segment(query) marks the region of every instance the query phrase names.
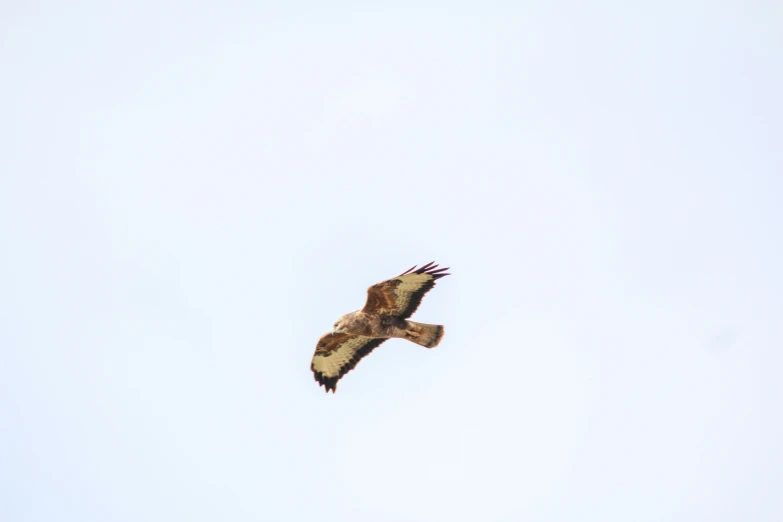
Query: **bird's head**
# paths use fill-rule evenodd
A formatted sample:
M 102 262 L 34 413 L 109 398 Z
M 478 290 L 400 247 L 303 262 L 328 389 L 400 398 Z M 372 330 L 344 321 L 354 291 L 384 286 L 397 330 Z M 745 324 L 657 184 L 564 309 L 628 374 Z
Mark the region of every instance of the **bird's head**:
M 343 317 L 342 317 L 337 320 L 333 326 L 332 335 L 336 334 L 337 333 L 346 333 L 347 329 Z

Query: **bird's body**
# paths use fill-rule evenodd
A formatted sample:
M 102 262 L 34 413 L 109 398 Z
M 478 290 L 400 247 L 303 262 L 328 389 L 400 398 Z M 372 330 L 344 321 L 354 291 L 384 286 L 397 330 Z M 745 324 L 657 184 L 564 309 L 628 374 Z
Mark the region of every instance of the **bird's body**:
M 404 335 L 406 321 L 398 317 L 392 316 L 366 313 L 359 310 L 342 316 L 338 319 L 337 323 L 340 327 L 335 329 L 335 333 L 339 332 L 374 338 L 383 338 L 400 337 Z
M 399 276 L 369 287 L 367 300 L 364 309 L 342 315 L 334 325 L 334 329 L 319 339 L 311 365 L 316 381 L 328 391 L 335 391 L 337 381 L 357 364 L 359 360 L 389 338 L 399 338 L 408 340 L 430 349 L 438 345 L 443 336 L 444 330 L 442 326 L 415 322 L 407 320 L 417 309 L 423 297 L 435 284 L 435 280 L 448 274 L 444 273 L 448 268 L 436 269 L 438 265 L 430 263 L 417 270 L 415 266 Z
M 371 338 L 403 338 L 429 348 L 436 346 L 442 336 L 443 328 L 438 325 L 429 325 L 406 320 L 396 316 L 372 314 L 359 310 L 342 316 L 336 324 L 340 326 L 333 331 L 337 333 L 344 333 Z M 432 336 L 425 334 L 434 328 Z

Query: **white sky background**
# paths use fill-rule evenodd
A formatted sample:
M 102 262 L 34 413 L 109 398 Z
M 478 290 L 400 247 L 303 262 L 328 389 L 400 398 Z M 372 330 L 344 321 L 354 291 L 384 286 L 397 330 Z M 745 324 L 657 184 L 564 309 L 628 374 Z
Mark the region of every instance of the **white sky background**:
M 180 3 L 8 2 L 0 10 L 0 513 L 2 521 L 511 521 L 778 521 L 783 519 L 783 354 L 783 199 L 783 9 L 778 2 L 665 2 L 641 8 L 619 2 L 540 2 L 511 7 L 360 8 L 347 4 Z M 392 340 L 365 359 L 326 397 L 308 369 L 316 341 L 341 314 L 362 307 L 367 286 L 432 259 L 452 268 L 413 318 L 446 325 L 446 337 L 434 351 Z

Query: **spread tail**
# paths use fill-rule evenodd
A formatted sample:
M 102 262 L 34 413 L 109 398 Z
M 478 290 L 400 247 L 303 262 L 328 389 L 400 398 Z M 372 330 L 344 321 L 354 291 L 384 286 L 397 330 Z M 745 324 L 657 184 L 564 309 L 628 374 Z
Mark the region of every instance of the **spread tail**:
M 443 326 L 407 321 L 406 335 L 406 339 L 416 343 L 427 348 L 433 348 L 437 346 L 441 340 L 444 334 L 444 330 Z

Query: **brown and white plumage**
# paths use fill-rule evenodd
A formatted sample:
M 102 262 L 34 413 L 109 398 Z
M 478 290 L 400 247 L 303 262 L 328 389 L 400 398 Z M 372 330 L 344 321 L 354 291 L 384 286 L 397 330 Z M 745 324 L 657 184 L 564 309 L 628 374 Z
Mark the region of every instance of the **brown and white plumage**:
M 433 288 L 437 279 L 446 275 L 448 268 L 436 269 L 438 265 L 431 262 L 416 271 L 416 265 L 399 276 L 374 285 L 368 288 L 368 297 L 363 311 L 367 313 L 396 316 L 406 319 L 416 311 L 424 295 Z
M 335 391 L 337 382 L 343 376 L 355 367 L 358 362 L 375 348 L 387 340 L 387 338 L 374 338 L 343 333 L 327 333 L 319 339 L 311 365 L 315 380 L 328 391 Z
M 336 322 L 334 330 L 319 339 L 311 364 L 315 380 L 324 387 L 326 392 L 336 390 L 337 381 L 356 366 L 361 359 L 389 338 L 403 338 L 429 348 L 437 346 L 443 335 L 443 326 L 431 325 L 406 320 L 417 310 L 424 295 L 435 286 L 436 280 L 447 275 L 448 268 L 439 268 L 432 261 L 417 270 L 415 266 L 398 276 L 369 287 L 367 300 L 363 309 L 343 316 Z

